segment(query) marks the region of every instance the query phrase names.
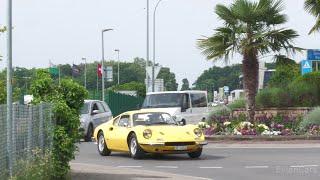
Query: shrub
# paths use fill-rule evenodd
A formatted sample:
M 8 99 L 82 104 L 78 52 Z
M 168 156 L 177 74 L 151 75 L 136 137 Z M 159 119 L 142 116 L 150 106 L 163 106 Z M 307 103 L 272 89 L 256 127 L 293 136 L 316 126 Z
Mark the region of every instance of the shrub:
M 29 159 L 21 159 L 17 164 L 17 168 L 15 169 L 16 173 L 15 174 L 11 179 L 12 180 L 50 180 L 52 171 L 52 166 L 50 163 L 50 152 L 46 151 L 44 154 L 43 151 L 39 149 L 36 149 L 32 151 L 32 157 Z
M 246 103 L 245 99 L 240 99 L 236 100 L 227 106 L 232 110 L 245 108 L 246 107 Z
M 269 107 L 288 107 L 292 106 L 291 94 L 289 93 L 288 93 L 287 89 L 283 88 L 267 88 L 262 90 L 257 94 L 256 101 L 258 107 L 266 108 Z
M 320 107 L 318 107 L 316 108 L 305 116 L 300 124 L 300 129 L 302 132 L 306 132 L 312 128 L 314 126 L 320 126 Z
M 226 106 L 222 106 L 214 108 L 214 110 L 210 113 L 209 118 L 209 124 L 214 123 L 212 122 L 217 122 L 222 123 L 229 120 L 230 118 L 231 113 L 231 109 Z
M 42 70 L 37 72 L 35 80 L 32 84 L 31 89 L 34 99 L 33 103 L 36 104 L 42 102 L 48 102 L 52 104 L 53 110 L 53 118 L 55 123 L 55 127 L 53 131 L 53 148 L 51 158 L 51 160 L 53 171 L 51 175 L 51 179 L 65 179 L 68 172 L 70 168 L 69 163 L 75 156 L 75 152 L 77 148 L 76 142 L 78 142 L 80 137 L 78 131 L 80 124 L 79 112 L 88 93 L 83 87 L 73 81 L 74 80 L 66 79 L 61 81 L 61 85 L 54 84 L 53 81 L 48 72 Z

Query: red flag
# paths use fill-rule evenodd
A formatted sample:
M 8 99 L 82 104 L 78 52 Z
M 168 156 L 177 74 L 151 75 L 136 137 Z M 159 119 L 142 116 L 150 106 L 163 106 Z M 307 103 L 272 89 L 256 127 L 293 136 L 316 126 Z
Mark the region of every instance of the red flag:
M 101 64 L 98 64 L 97 70 L 97 74 L 100 79 L 102 76 L 102 68 Z

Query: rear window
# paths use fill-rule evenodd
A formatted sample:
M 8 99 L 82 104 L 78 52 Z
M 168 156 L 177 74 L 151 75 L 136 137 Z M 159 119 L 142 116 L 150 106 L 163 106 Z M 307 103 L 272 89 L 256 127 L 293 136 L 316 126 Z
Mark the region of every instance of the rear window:
M 195 107 L 207 107 L 207 98 L 205 93 L 192 93 L 191 96 L 192 106 Z

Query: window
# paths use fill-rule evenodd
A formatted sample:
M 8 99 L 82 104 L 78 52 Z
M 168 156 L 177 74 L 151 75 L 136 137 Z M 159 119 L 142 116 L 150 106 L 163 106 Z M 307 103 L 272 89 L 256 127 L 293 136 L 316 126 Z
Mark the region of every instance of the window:
M 312 61 L 312 66 L 313 72 L 317 72 L 320 71 L 320 61 Z
M 105 102 L 101 102 L 101 103 L 105 110 L 105 112 L 107 112 L 111 111 L 109 107 Z
M 120 118 L 121 117 L 118 117 L 114 120 L 113 125 L 116 126 L 117 126 L 119 122 Z
M 89 103 L 84 103 L 84 105 L 81 109 L 81 114 L 88 114 L 89 112 Z
M 99 112 L 102 113 L 106 112 L 106 111 L 102 103 L 101 102 L 97 102 L 98 108 L 99 108 Z
M 176 125 L 176 123 L 172 116 L 166 113 L 158 112 L 151 112 L 149 113 L 142 113 L 134 114 L 133 117 L 133 124 L 134 126 L 143 125 L 168 125 L 168 124 L 172 125 Z
M 204 93 L 192 93 L 191 96 L 192 106 L 195 107 L 207 107 L 207 101 L 206 94 Z
M 119 119 L 118 126 L 121 127 L 128 127 L 129 123 L 129 115 L 123 115 L 125 116 L 121 116 L 120 121 Z

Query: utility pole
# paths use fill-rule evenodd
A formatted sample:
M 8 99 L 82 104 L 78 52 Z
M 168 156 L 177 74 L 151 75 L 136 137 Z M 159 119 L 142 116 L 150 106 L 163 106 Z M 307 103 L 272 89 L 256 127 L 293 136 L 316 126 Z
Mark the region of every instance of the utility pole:
M 81 59 L 83 60 L 85 64 L 84 68 L 85 66 L 85 70 L 83 71 L 85 71 L 84 78 L 84 85 L 86 90 L 87 88 L 87 65 L 86 58 L 84 57 Z
M 119 49 L 115 49 L 115 52 L 117 52 L 117 58 L 118 64 L 117 62 L 118 66 L 117 64 L 118 68 L 117 66 L 118 70 L 117 71 L 118 85 L 120 84 L 120 50 Z
M 105 101 L 105 79 L 104 64 L 104 59 L 105 61 L 104 54 L 104 32 L 111 31 L 114 29 L 105 29 L 103 30 L 102 31 L 102 58 L 101 62 L 102 74 L 102 101 Z
M 7 126 L 7 146 L 8 164 L 8 168 L 10 177 L 12 177 L 12 168 L 13 164 L 12 157 L 12 120 L 13 122 L 12 115 L 13 115 L 12 108 L 12 0 L 7 0 L 8 5 L 7 10 L 7 26 L 8 30 L 7 39 L 7 122 L 6 120 Z
M 152 73 L 152 92 L 155 92 L 155 81 L 156 77 L 155 72 L 155 67 L 156 51 L 156 15 L 157 9 L 159 5 L 162 0 L 159 0 L 156 5 L 154 10 L 153 17 L 153 56 Z
M 149 65 L 149 0 L 147 0 L 147 38 L 146 38 L 147 40 L 146 47 L 147 45 L 146 50 L 146 92 L 148 92 L 149 82 L 148 74 L 147 70 Z

